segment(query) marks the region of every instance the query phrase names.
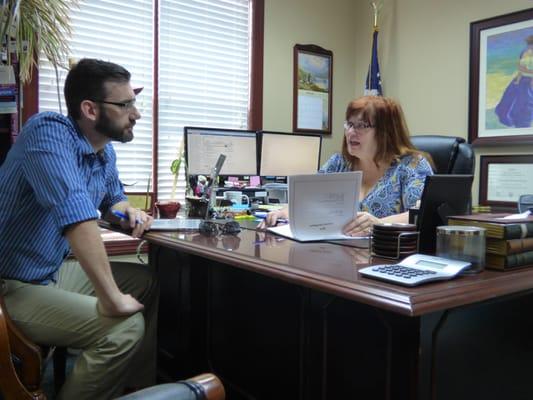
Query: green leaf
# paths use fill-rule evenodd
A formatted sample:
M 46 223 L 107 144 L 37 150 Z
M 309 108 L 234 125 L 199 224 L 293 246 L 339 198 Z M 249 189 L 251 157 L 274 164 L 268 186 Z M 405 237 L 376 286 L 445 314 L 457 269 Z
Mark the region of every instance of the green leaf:
M 177 175 L 179 172 L 180 167 L 181 163 L 181 159 L 175 159 L 174 161 L 173 159 L 170 169 L 172 174 Z

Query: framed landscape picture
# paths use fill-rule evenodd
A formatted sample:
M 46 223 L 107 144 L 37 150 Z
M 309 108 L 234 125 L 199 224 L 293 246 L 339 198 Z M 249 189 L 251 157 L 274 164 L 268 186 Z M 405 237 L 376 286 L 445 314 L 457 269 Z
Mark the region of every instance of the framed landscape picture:
M 305 45 L 295 44 L 294 50 L 293 103 L 293 131 L 298 132 L 331 133 L 332 86 L 332 68 L 333 56 L 332 52 L 315 45 Z
M 469 141 L 475 145 L 492 145 L 533 143 L 533 109 L 531 105 L 533 101 L 533 8 L 471 23 L 470 32 Z

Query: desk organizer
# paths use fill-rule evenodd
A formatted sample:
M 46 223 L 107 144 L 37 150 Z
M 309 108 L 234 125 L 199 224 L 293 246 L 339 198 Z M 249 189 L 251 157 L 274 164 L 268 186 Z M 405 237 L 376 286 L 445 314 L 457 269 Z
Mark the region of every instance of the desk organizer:
M 412 224 L 390 223 L 374 224 L 372 231 L 370 250 L 372 256 L 397 260 L 402 259 L 410 255 L 418 253 L 419 247 L 419 233 L 416 229 L 416 225 Z

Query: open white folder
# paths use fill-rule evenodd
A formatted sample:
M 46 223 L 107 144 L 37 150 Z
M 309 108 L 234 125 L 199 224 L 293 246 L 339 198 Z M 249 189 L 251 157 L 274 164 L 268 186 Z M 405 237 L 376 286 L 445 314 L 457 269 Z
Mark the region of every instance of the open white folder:
M 288 178 L 288 190 L 289 224 L 267 228 L 271 232 L 300 241 L 336 240 L 353 238 L 342 233 L 342 228 L 357 215 L 362 174 L 360 171 L 339 173 L 304 175 L 293 175 Z

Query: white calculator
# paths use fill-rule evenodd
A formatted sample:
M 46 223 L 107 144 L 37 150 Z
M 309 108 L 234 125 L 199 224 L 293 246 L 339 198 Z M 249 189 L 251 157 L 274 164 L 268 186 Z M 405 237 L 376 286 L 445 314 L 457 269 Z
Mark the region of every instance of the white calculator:
M 360 269 L 359 272 L 366 277 L 374 278 L 408 286 L 413 286 L 433 281 L 450 279 L 456 276 L 461 272 L 471 266 L 471 263 L 465 261 L 449 259 L 421 254 L 415 254 L 406 258 L 397 264 L 381 265 L 374 265 Z

